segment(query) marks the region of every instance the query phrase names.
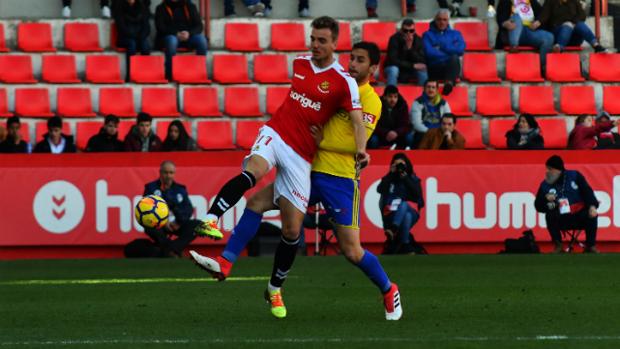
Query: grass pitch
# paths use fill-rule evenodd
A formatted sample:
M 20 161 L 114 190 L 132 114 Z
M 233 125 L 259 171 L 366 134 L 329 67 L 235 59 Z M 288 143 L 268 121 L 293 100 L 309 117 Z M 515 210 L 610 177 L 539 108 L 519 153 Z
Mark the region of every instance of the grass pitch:
M 334 347 L 377 348 L 620 348 L 620 255 L 525 255 L 519 256 L 489 255 L 461 255 L 457 256 L 405 256 L 380 258 L 391 279 L 399 283 L 405 313 L 400 322 L 385 322 L 380 294 L 356 267 L 350 265 L 341 257 L 299 257 L 284 287 L 284 298 L 289 314 L 283 321 L 272 318 L 262 296 L 271 268 L 272 258 L 244 258 L 237 263 L 233 271 L 234 278 L 221 283 L 210 281 L 209 276 L 186 260 L 45 260 L 0 262 L 0 348 L 296 348 L 303 347 L 330 348 Z

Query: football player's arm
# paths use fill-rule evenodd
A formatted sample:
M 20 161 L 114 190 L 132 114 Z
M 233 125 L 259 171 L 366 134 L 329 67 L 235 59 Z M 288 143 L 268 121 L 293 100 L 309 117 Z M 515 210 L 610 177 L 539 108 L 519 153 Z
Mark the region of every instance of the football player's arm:
M 357 151 L 356 143 L 354 138 L 339 138 L 333 137 L 329 134 L 324 134 L 323 138 L 319 145 L 320 149 L 334 152 L 355 155 Z M 366 141 L 370 138 L 375 128 L 368 126 L 370 125 L 365 125 Z

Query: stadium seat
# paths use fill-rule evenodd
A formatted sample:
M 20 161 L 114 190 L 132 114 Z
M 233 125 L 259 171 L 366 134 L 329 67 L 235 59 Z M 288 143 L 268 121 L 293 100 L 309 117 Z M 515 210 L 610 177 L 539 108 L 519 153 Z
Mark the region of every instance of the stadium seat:
M 59 88 L 57 91 L 57 115 L 64 117 L 94 117 L 97 115 L 93 112 L 91 96 L 91 88 Z
M 383 96 L 385 88 L 385 86 L 381 86 L 375 85 L 373 87 L 375 91 L 379 97 Z M 411 107 L 408 103 L 408 107 L 410 108 Z
M 486 22 L 481 22 L 477 21 L 475 22 L 459 22 L 454 25 L 454 29 L 461 33 L 465 42 L 467 51 L 491 51 L 491 47 L 489 46 L 488 29 Z
M 338 60 L 339 64 L 343 67 L 345 71 L 348 71 L 348 68 L 350 60 L 350 53 L 346 53 L 342 52 L 338 54 Z
M 288 23 L 271 23 L 271 49 L 277 51 L 305 51 L 308 49 L 305 42 L 306 37 L 303 23 Z
M 30 139 L 31 137 L 30 132 L 34 125 L 35 124 L 28 121 L 20 120 L 21 124 L 20 131 L 22 138 L 26 143 L 30 143 Z
M 379 47 L 381 51 L 386 51 L 389 39 L 396 31 L 396 24 L 393 22 L 366 22 L 362 24 L 362 40 L 376 43 Z
M 158 120 L 156 124 L 156 133 L 163 142 L 167 136 L 168 128 L 170 124 L 173 121 L 163 120 Z M 181 121 L 184 126 L 188 134 L 193 138 L 192 133 L 192 126 L 190 121 Z
M 482 138 L 481 120 L 465 119 L 459 119 L 456 124 L 456 129 L 462 134 L 466 141 L 465 145 L 465 149 L 484 149 L 485 147 Z
M 103 51 L 99 43 L 99 34 L 98 25 L 95 23 L 79 23 L 75 22 L 73 23 L 68 23 L 64 25 L 64 46 L 66 50 L 76 52 L 99 52 Z
M 620 115 L 620 86 L 603 86 L 603 110 L 613 115 Z
M 4 88 L 0 88 L 0 117 L 8 117 L 13 116 L 13 113 L 9 112 L 8 107 L 7 91 Z
M 99 121 L 82 121 L 76 123 L 76 135 L 75 140 L 77 148 L 81 150 L 85 150 L 89 140 L 91 137 L 99 133 L 103 125 L 103 123 Z M 119 135 L 119 138 L 122 142 L 123 138 Z
M 414 25 L 415 30 L 417 35 L 421 37 L 422 37 L 425 32 L 429 30 L 430 26 L 430 22 L 426 21 L 416 21 Z
M 537 53 L 506 53 L 506 80 L 514 82 L 541 82 L 545 80 L 541 77 L 540 59 L 540 55 Z
M 255 141 L 258 134 L 260 128 L 264 125 L 264 121 L 238 121 L 236 127 L 236 142 L 237 146 L 243 149 L 250 149 L 253 145 Z
M 137 83 L 168 83 L 168 81 L 165 77 L 164 64 L 164 56 L 158 56 L 153 55 L 151 56 L 135 55 L 130 57 L 130 64 L 132 68 L 130 71 L 130 81 Z
M 270 55 L 262 54 L 254 56 L 254 81 L 265 84 L 272 83 L 290 83 L 287 55 L 281 54 L 268 54 Z
M 551 118 L 542 118 L 537 120 L 541 131 L 541 135 L 544 139 L 544 143 L 545 149 L 564 149 L 567 147 L 568 139 L 566 123 L 564 118 L 555 119 Z
M 210 150 L 216 150 L 235 149 L 232 136 L 233 136 L 232 126 L 230 121 L 227 120 L 223 121 L 201 121 L 197 123 L 197 144 L 201 149 Z
M 136 113 L 134 103 L 133 90 L 130 88 L 101 88 L 99 91 L 99 114 L 104 115 L 113 114 L 119 117 L 135 117 Z
M 49 117 L 54 116 L 50 108 L 50 98 L 48 89 L 44 88 L 17 88 L 15 91 L 15 114 L 22 117 Z
M 246 55 L 218 54 L 213 56 L 213 80 L 219 83 L 226 84 L 245 83 L 249 83 L 251 82 L 248 75 L 248 64 Z
M 476 112 L 481 115 L 486 116 L 510 116 L 514 115 L 514 111 L 512 110 L 511 97 L 511 92 L 509 87 L 497 86 L 481 86 L 476 89 Z
M 34 78 L 33 74 L 32 59 L 30 55 L 0 55 L 0 82 L 4 83 L 19 84 L 34 83 L 38 82 Z
M 620 54 L 616 53 L 590 53 L 589 72 L 590 80 L 605 82 L 620 82 Z
M 443 96 L 444 99 L 449 103 L 451 111 L 454 115 L 463 117 L 472 116 L 473 114 L 470 109 L 469 102 L 469 97 L 468 88 L 464 86 L 455 86 L 449 96 Z
M 82 82 L 78 79 L 76 67 L 76 60 L 74 55 L 42 55 L 42 80 L 49 83 L 77 83 Z
M 519 86 L 519 111 L 521 114 L 544 115 L 557 115 L 558 113 L 554 105 L 554 93 L 553 86 Z
M 142 88 L 142 111 L 147 113 L 154 117 L 172 117 L 179 116 L 180 114 L 177 107 L 177 92 L 176 88 L 168 87 L 161 88 Z
M 266 92 L 266 113 L 269 115 L 274 115 L 277 110 L 281 105 L 284 101 L 288 95 L 290 87 L 283 87 L 277 86 L 279 87 L 267 87 Z
M 18 47 L 21 51 L 30 52 L 54 52 L 57 50 L 53 47 L 52 40 L 52 29 L 50 23 L 32 22 L 22 22 L 17 25 L 17 39 Z
M 415 100 L 422 95 L 423 89 L 424 88 L 420 86 L 406 85 L 398 85 L 399 93 L 403 96 L 407 103 L 410 109 Z
M 490 146 L 496 149 L 507 149 L 507 140 L 505 135 L 508 131 L 512 129 L 517 121 L 517 119 L 512 119 L 490 120 L 488 125 L 489 139 L 489 146 Z
M 597 111 L 595 101 L 594 89 L 593 86 L 582 86 L 560 86 L 560 109 L 562 113 L 570 115 L 596 115 Z
M 262 116 L 259 106 L 258 88 L 254 87 L 228 87 L 225 91 L 225 114 L 226 114 L 232 117 L 258 117 Z
M 211 82 L 208 77 L 206 56 L 198 55 L 175 55 L 173 58 L 173 69 L 172 73 L 174 82 L 186 84 L 207 84 Z
M 547 56 L 546 78 L 551 81 L 558 82 L 577 82 L 584 81 L 581 71 L 580 56 L 578 53 L 549 53 Z
M 86 58 L 85 79 L 87 82 L 99 84 L 119 84 L 125 81 L 121 78 L 120 61 L 119 57 L 115 55 L 88 55 Z
M 468 81 L 473 82 L 500 82 L 501 80 L 498 76 L 496 55 L 493 53 L 466 53 L 463 58 L 463 78 Z
M 6 47 L 6 43 L 5 36 L 4 27 L 3 23 L 0 23 L 0 52 L 9 52 L 10 50 Z
M 37 122 L 35 126 L 35 142 L 39 142 L 43 140 L 43 136 L 47 133 L 48 133 L 47 122 Z M 66 135 L 71 135 L 71 128 L 69 123 L 67 122 L 63 122 L 61 132 Z
M 350 26 L 350 22 L 339 21 L 339 33 L 336 51 L 350 51 L 352 48 L 351 30 Z
M 229 51 L 254 52 L 262 51 L 259 42 L 259 31 L 257 23 L 226 23 L 224 28 L 225 44 L 225 48 Z
M 135 124 L 135 120 L 122 120 L 124 121 L 120 121 L 118 129 L 118 136 L 119 140 L 124 141 L 125 137 L 127 136 L 134 126 Z
M 216 87 L 188 87 L 183 89 L 183 108 L 184 114 L 193 117 L 218 117 L 222 115 L 220 111 L 218 97 L 218 93 Z

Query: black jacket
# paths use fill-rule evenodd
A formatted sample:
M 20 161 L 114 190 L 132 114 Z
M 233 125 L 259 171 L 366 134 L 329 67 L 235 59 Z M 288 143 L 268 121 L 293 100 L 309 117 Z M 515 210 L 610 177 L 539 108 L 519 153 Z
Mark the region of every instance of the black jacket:
M 187 0 L 180 0 L 176 3 L 169 0 L 164 0 L 161 4 L 157 6 L 155 13 L 155 24 L 157 31 L 157 39 L 159 43 L 166 35 L 176 35 L 181 31 L 187 31 L 191 34 L 199 34 L 203 32 L 203 27 L 202 20 L 199 14 L 198 10 L 194 4 Z
M 48 139 L 49 136 L 47 132 L 43 137 L 43 140 L 37 143 L 33 151 L 35 153 L 51 153 L 51 148 L 49 144 Z M 62 153 L 76 153 L 76 148 L 73 140 L 73 136 L 69 135 L 62 134 L 62 136 L 65 140 L 65 146 Z
M 537 149 L 544 149 L 544 139 L 540 134 L 539 129 L 535 129 L 527 135 L 527 140 L 525 144 L 519 145 L 521 138 L 520 132 L 516 129 L 512 129 L 506 133 L 507 143 L 508 150 L 509 149 L 532 150 Z
M 23 140 L 21 140 L 17 145 L 12 139 L 8 138 L 6 140 L 0 143 L 0 153 L 29 153 L 30 151 L 30 145 Z
M 418 204 L 418 208 L 421 209 L 425 206 L 422 190 L 421 181 L 414 173 L 401 178 L 397 173 L 390 173 L 383 177 L 376 191 L 381 195 L 382 207 L 389 203 L 393 198 L 400 198 L 406 201 L 410 201 Z
M 498 25 L 499 30 L 498 30 L 495 47 L 497 49 L 503 49 L 504 47 L 509 45 L 508 34 L 508 30 L 503 27 L 502 25 L 505 21 L 509 20 L 512 15 L 513 0 L 500 0 L 497 5 L 496 12 L 496 18 Z M 532 7 L 534 14 L 535 20 L 540 20 L 540 16 L 542 12 L 542 5 L 536 0 L 531 0 L 530 3 Z
M 553 212 L 558 210 L 558 207 L 551 209 L 547 206 L 548 201 L 545 196 L 548 194 L 551 189 L 555 189 L 555 192 L 558 197 L 563 196 L 568 198 L 570 203 L 581 201 L 585 205 L 584 210 L 591 206 L 598 208 L 599 204 L 593 190 L 584 177 L 579 171 L 565 170 L 554 184 L 549 184 L 544 181 L 541 184 L 538 190 L 535 201 L 535 207 L 538 212 L 545 213 Z
M 86 152 L 120 152 L 124 151 L 124 147 L 123 142 L 118 139 L 118 134 L 111 136 L 108 135 L 102 127 L 99 133 L 91 137 L 87 143 Z
M 404 137 L 409 131 L 410 133 L 412 127 L 409 115 L 409 109 L 407 103 L 400 93 L 399 98 L 395 106 L 390 111 L 388 104 L 382 100 L 382 113 L 376 127 L 375 132 L 379 137 L 383 141 L 389 131 L 394 131 L 398 133 L 398 137 Z
M 131 130 L 127 135 L 124 140 L 124 147 L 125 151 L 134 152 L 142 152 L 142 140 L 139 134 L 137 126 L 133 126 Z M 160 138 L 155 134 L 151 131 L 148 137 L 147 141 L 149 142 L 148 151 L 153 152 L 161 151 L 162 147 L 162 143 Z
M 169 189 L 163 190 L 160 180 L 158 179 L 154 181 L 146 184 L 144 190 L 144 196 L 151 195 L 157 195 L 163 198 L 166 202 L 170 211 L 174 214 L 175 220 L 180 225 L 190 220 L 193 211 L 193 207 L 190 200 L 185 186 L 174 181 L 172 185 Z
M 118 38 L 141 39 L 148 37 L 150 33 L 150 25 L 149 21 L 150 13 L 146 4 L 141 0 L 136 0 L 135 6 L 131 6 L 124 0 L 122 1 L 116 1 L 114 12 L 114 20 L 117 27 L 118 34 Z
M 413 63 L 425 63 L 425 57 L 422 39 L 415 33 L 411 49 L 407 49 L 405 39 L 402 33 L 399 31 L 391 36 L 388 43 L 387 55 L 385 63 L 385 66 L 398 66 L 400 70 L 406 70 L 413 71 Z

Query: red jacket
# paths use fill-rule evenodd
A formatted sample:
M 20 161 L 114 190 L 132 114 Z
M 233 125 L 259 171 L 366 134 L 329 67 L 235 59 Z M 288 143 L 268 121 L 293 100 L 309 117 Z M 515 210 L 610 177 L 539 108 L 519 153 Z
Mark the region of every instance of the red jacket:
M 576 125 L 569 135 L 568 146 L 569 149 L 594 149 L 597 145 L 597 137 L 601 134 L 599 133 L 607 132 L 613 128 L 614 124 L 610 122 L 600 122 L 593 126 L 587 127 L 582 124 Z

